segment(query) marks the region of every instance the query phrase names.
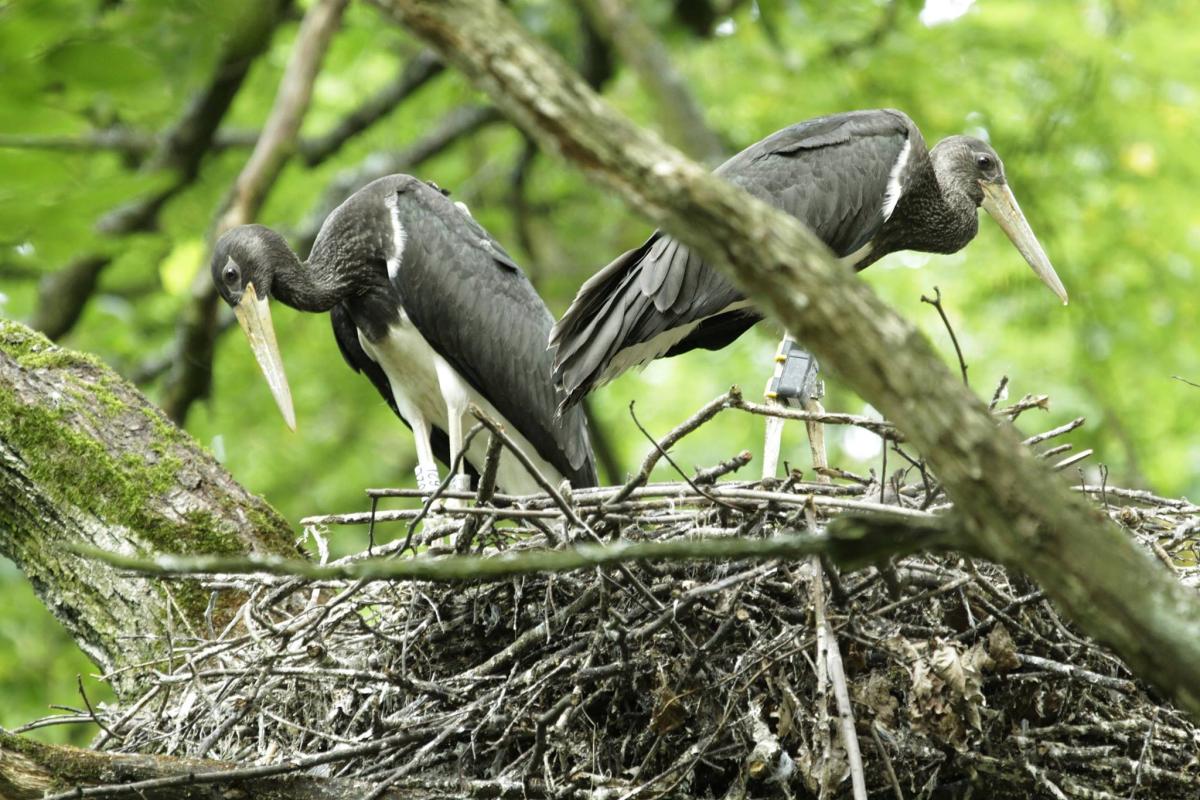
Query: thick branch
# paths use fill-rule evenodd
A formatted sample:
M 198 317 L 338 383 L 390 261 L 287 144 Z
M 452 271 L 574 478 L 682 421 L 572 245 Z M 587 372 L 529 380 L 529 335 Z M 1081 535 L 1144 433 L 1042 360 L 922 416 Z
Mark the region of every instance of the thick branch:
M 318 0 L 306 13 L 279 86 L 273 106 L 254 149 L 235 181 L 225 207 L 218 216 L 214 239 L 229 229 L 253 221 L 282 170 L 295 149 L 300 126 L 310 103 L 313 85 L 348 0 Z M 192 403 L 207 394 L 211 381 L 212 356 L 216 338 L 216 315 L 217 297 L 207 270 L 201 270 L 193 284 L 191 300 L 183 313 L 176 337 L 178 357 L 164 387 L 163 406 L 172 419 L 182 424 Z
M 252 556 L 190 556 L 158 555 L 146 559 L 88 548 L 84 553 L 112 566 L 157 575 L 252 574 L 263 573 L 311 579 L 432 581 L 436 582 L 493 581 L 524 575 L 564 572 L 638 562 L 678 562 L 741 559 L 752 560 L 797 559 L 812 555 L 827 555 L 848 570 L 859 569 L 894 556 L 944 548 L 951 526 L 944 518 L 882 517 L 853 517 L 829 526 L 827 533 L 816 535 L 787 534 L 765 539 L 734 537 L 710 537 L 638 542 L 622 541 L 609 544 L 581 544 L 569 550 L 537 549 L 496 556 L 465 556 L 362 559 L 329 564 L 318 564 L 302 560 Z
M 653 98 L 667 138 L 691 157 L 714 166 L 726 158 L 725 148 L 705 120 L 703 112 L 682 75 L 675 67 L 664 44 L 649 25 L 639 17 L 636 10 L 623 0 L 587 0 L 584 4 L 597 28 L 603 33 L 638 76 L 641 83 Z
M 125 553 L 156 552 L 231 554 L 251 552 L 296 556 L 290 528 L 265 502 L 249 494 L 209 455 L 133 388 L 96 360 L 66 351 L 17 323 L 0 321 L 0 553 L 19 564 L 45 603 L 95 662 L 106 671 L 126 668 L 158 655 L 155 638 L 165 635 L 169 618 L 181 633 L 203 624 L 208 598 L 190 583 L 167 587 L 123 574 L 70 554 L 69 548 L 87 544 Z M 118 691 L 137 680 L 132 673 L 117 684 Z
M 929 342 L 833 257 L 802 223 L 736 190 L 632 125 L 591 92 L 562 61 L 522 33 L 509 12 L 490 0 L 376 0 L 461 70 L 545 147 L 558 152 L 628 200 L 728 274 L 767 313 L 775 317 L 904 432 L 929 461 L 967 521 L 963 530 L 981 550 L 1034 576 L 1086 631 L 1113 646 L 1133 669 L 1195 714 L 1200 711 L 1200 603 L 1117 529 L 1085 506 L 1050 469 L 1023 449 L 1015 430 L 997 429 L 986 408 L 940 361 Z

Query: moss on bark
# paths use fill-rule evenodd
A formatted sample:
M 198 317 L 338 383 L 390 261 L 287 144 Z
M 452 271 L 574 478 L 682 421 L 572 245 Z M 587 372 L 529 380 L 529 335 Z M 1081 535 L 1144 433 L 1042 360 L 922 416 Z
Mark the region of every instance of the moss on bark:
M 0 321 L 0 507 L 0 551 L 20 564 L 44 601 L 102 669 L 114 669 L 152 654 L 127 643 L 135 631 L 122 623 L 122 616 L 134 614 L 138 633 L 153 634 L 164 626 L 170 606 L 176 623 L 184 627 L 202 624 L 209 597 L 195 582 L 152 582 L 126 576 L 74 556 L 69 549 L 78 544 L 125 552 L 230 555 L 253 553 L 297 556 L 291 526 L 263 500 L 246 492 L 212 457 L 129 384 L 94 357 L 59 348 L 39 334 L 13 321 Z

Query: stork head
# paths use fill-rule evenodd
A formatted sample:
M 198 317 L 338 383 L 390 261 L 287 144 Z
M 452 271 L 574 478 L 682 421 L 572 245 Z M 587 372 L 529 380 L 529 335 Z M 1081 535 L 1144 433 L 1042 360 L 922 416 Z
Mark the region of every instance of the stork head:
M 951 136 L 938 143 L 930 154 L 943 193 L 960 192 L 970 197 L 977 207 L 981 205 L 1000 226 L 1039 278 L 1066 304 L 1068 300 L 1067 292 L 1024 216 L 1006 178 L 1002 161 L 991 146 L 978 138 L 966 136 Z
M 282 237 L 262 225 L 243 225 L 230 230 L 222 236 L 215 247 L 210 269 L 217 292 L 232 308 L 270 387 L 277 404 L 289 428 L 295 431 L 295 419 L 292 399 L 272 323 L 268 301 L 278 265 L 296 261 L 296 257 Z

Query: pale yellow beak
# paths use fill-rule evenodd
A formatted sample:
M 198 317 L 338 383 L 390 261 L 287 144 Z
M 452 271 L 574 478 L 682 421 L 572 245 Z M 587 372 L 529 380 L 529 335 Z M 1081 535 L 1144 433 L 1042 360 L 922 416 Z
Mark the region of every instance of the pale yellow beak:
M 1029 264 L 1035 273 L 1062 301 L 1065 306 L 1068 302 L 1067 291 L 1058 277 L 1042 247 L 1033 233 L 1012 192 L 1006 183 L 980 182 L 984 193 L 983 208 L 993 217 Z
M 253 352 L 287 425 L 293 432 L 296 428 L 292 399 L 272 323 L 268 299 L 258 297 L 253 283 L 247 283 L 240 301 L 234 308 L 235 316 L 248 339 Z

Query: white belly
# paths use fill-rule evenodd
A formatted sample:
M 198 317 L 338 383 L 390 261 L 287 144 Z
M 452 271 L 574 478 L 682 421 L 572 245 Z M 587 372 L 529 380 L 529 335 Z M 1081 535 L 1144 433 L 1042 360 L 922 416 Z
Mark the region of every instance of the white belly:
M 751 307 L 750 300 L 739 300 L 713 314 L 678 327 L 667 330 L 648 340 L 622 349 L 615 354 L 604 371 L 597 385 L 602 385 L 614 379 L 632 367 L 643 367 L 651 361 L 660 357 L 694 331 L 702 322 L 715 316 Z
M 469 430 L 477 421 L 468 413 L 469 406 L 473 404 L 504 426 L 506 432 L 552 484 L 556 485 L 564 479 L 559 471 L 539 455 L 517 427 L 499 413 L 493 404 L 481 395 L 440 356 L 402 312 L 401 320 L 391 327 L 385 337 L 373 343 L 359 332 L 359 340 L 366 354 L 377 362 L 388 377 L 397 407 L 416 432 L 420 429 L 420 420 L 450 433 L 450 414 L 462 414 L 464 430 Z M 497 484 L 504 491 L 517 494 L 535 493 L 541 491 L 536 482 L 510 452 L 502 450 L 497 476 Z M 488 435 L 484 432 L 477 435 L 467 450 L 466 459 L 478 471 L 483 471 Z

